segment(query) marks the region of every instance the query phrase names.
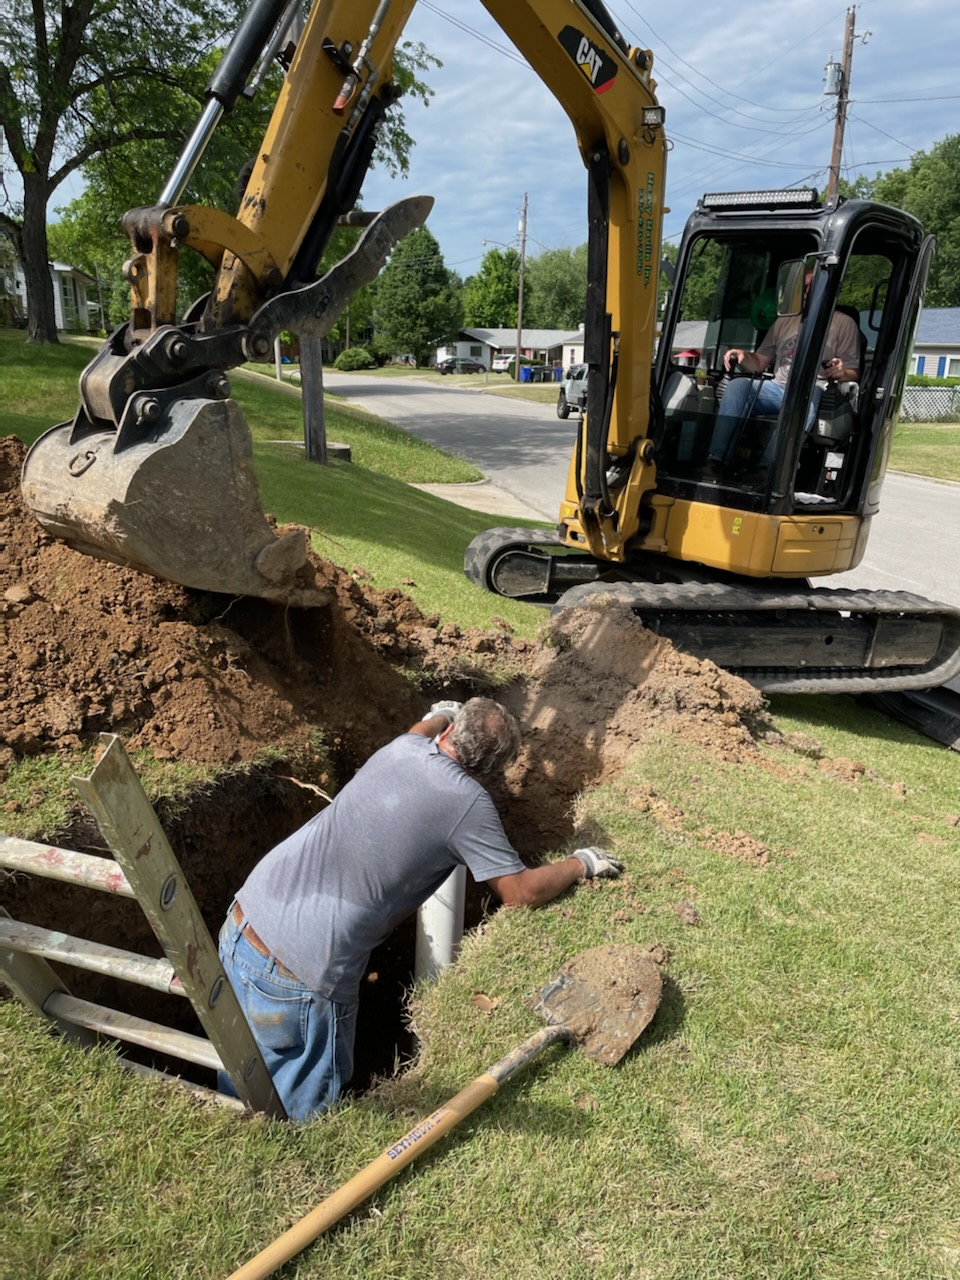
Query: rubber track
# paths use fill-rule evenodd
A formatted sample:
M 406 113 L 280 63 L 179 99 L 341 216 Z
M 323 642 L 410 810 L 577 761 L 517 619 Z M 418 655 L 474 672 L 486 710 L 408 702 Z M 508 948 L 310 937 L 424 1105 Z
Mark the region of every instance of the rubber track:
M 566 545 L 556 530 L 546 529 L 495 527 L 478 534 L 470 543 L 465 551 L 464 572 L 468 579 L 484 590 L 491 590 L 487 573 L 488 565 L 496 553 L 516 548 L 555 546 Z
M 716 617 L 720 615 L 739 615 L 747 629 L 750 616 L 781 610 L 809 615 L 812 611 L 827 614 L 849 613 L 864 616 L 881 614 L 939 616 L 943 619 L 944 635 L 940 657 L 925 667 L 880 668 L 861 673 L 829 668 L 782 669 L 738 667 L 735 672 L 766 692 L 796 693 L 843 692 L 857 694 L 938 687 L 960 673 L 960 610 L 909 593 L 818 588 L 801 591 L 783 591 L 713 583 L 660 584 L 598 582 L 578 585 L 565 592 L 552 611 L 583 606 L 605 596 L 622 601 L 639 613 L 682 613 Z M 744 648 L 748 638 L 744 632 Z

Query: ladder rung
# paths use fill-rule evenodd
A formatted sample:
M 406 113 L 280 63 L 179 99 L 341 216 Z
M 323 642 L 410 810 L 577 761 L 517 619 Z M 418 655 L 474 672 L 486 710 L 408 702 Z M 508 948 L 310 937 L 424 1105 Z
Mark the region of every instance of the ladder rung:
M 137 896 L 121 868 L 114 860 L 40 844 L 0 834 L 0 866 L 66 882 L 78 884 L 131 898 Z
M 216 1070 L 222 1069 L 221 1059 L 207 1039 L 111 1009 L 59 992 L 55 992 L 47 999 L 43 1010 L 45 1014 L 111 1037 L 140 1045 L 151 1050 Z
M 0 946 L 6 945 L 14 950 L 130 982 L 165 993 L 186 996 L 185 991 L 169 961 L 146 957 L 85 939 L 14 920 L 0 918 Z

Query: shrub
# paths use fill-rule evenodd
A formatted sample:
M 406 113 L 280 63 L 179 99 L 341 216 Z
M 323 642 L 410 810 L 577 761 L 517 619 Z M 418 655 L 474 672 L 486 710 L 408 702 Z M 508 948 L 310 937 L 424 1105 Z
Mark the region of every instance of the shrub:
M 334 361 L 334 367 L 341 371 L 350 371 L 375 367 L 375 359 L 368 350 L 362 347 L 351 347 L 340 353 Z

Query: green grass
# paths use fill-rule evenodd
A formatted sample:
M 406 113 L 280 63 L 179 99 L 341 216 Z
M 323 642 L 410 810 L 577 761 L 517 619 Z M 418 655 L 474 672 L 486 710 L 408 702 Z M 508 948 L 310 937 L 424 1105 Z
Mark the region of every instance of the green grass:
M 578 802 L 582 832 L 617 851 L 628 866 L 623 879 L 578 890 L 539 912 L 502 911 L 465 943 L 461 961 L 414 1001 L 422 1056 L 409 1072 L 302 1129 L 240 1118 L 123 1072 L 108 1049 L 83 1054 L 58 1040 L 15 1002 L 0 1003 L 0 1260 L 2 1280 L 218 1280 L 236 1268 L 537 1027 L 530 999 L 566 958 L 603 941 L 660 942 L 671 955 L 663 1005 L 637 1051 L 616 1068 L 599 1067 L 575 1049 L 554 1048 L 280 1275 L 355 1280 L 646 1280 L 923 1280 L 960 1275 L 960 1096 L 958 1090 L 960 767 L 958 756 L 846 698 L 778 698 L 771 703 L 772 724 L 791 742 L 818 741 L 819 754 L 764 744 L 753 763 L 726 761 L 671 735 L 637 745 L 622 771 Z M 288 503 L 330 545 L 386 575 L 393 541 L 424 594 L 460 609 L 462 534 L 482 517 L 431 499 L 367 463 L 316 469 L 300 459 L 278 427 L 247 399 L 267 505 Z M 765 850 L 765 862 L 732 856 L 736 848 Z M 491 1013 L 476 1007 L 477 992 L 496 1002 Z M 44 784 L 23 776 L 23 797 Z M 6 399 L 0 429 L 10 431 Z
M 960 423 L 900 423 L 896 430 L 888 464 L 892 469 L 942 480 L 960 481 Z
M 723 761 L 671 736 L 640 747 L 621 774 L 586 798 L 582 816 L 628 864 L 622 880 L 572 894 L 540 912 L 502 912 L 466 943 L 459 965 L 417 996 L 416 1019 L 425 1049 L 414 1070 L 301 1130 L 235 1118 L 123 1073 L 106 1050 L 86 1055 L 61 1044 L 15 1004 L 0 1006 L 0 1178 L 6 1275 L 61 1280 L 224 1277 L 537 1027 L 529 1000 L 566 958 L 603 941 L 660 942 L 671 955 L 664 1003 L 639 1052 L 614 1069 L 598 1066 L 574 1049 L 553 1048 L 301 1259 L 290 1275 L 367 1280 L 541 1280 L 542 1276 L 696 1278 L 888 1277 L 893 1280 L 955 1275 L 960 1248 L 960 1112 L 956 1010 L 960 1001 L 960 945 L 955 927 L 959 800 L 957 758 L 845 700 L 819 702 L 810 719 L 797 713 L 798 700 L 781 699 L 773 710 L 781 731 L 810 733 L 821 714 L 826 762 L 767 746 L 755 767 Z M 769 862 L 761 866 L 721 853 L 722 835 L 736 830 L 767 844 Z M 837 758 L 860 760 L 863 773 L 835 769 Z M 693 904 L 700 922 L 682 923 L 677 907 Z M 476 992 L 497 1001 L 492 1014 L 474 1006 Z

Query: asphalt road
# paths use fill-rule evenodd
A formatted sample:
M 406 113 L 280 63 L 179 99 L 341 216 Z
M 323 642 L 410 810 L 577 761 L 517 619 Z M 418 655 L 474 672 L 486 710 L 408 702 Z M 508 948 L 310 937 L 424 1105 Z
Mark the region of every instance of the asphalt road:
M 555 521 L 565 486 L 569 460 L 577 429 L 576 420 L 560 421 L 551 405 L 535 405 L 478 393 L 478 389 L 435 386 L 409 378 L 392 379 L 324 373 L 325 385 L 337 394 L 438 447 L 471 461 L 495 484 L 528 506 L 531 517 Z M 939 482 L 892 472 L 886 476 L 879 515 L 874 518 L 864 561 L 854 570 L 817 581 L 820 585 L 909 591 L 960 607 L 960 484 Z

